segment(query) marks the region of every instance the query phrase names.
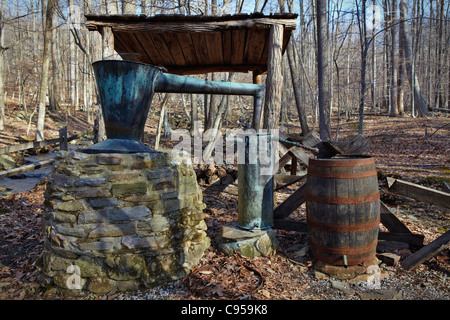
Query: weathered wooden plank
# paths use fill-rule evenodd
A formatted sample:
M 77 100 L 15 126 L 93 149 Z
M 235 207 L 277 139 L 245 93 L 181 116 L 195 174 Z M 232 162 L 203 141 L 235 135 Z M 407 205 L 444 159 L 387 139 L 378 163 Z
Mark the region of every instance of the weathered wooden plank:
M 308 166 L 309 160 L 310 157 L 302 150 L 298 147 L 291 147 L 288 152 L 294 157 L 306 166 Z
M 205 33 L 205 39 L 209 57 L 211 65 L 212 64 L 223 64 L 223 55 L 222 40 L 222 36 L 220 32 L 211 32 L 209 33 Z
M 295 231 L 303 233 L 307 233 L 308 231 L 308 226 L 306 222 L 290 220 L 286 219 L 274 219 L 274 224 L 273 228 L 276 229 L 288 231 Z
M 166 45 L 165 39 L 163 35 L 158 33 L 154 33 L 152 34 L 148 34 L 148 35 L 153 41 L 153 43 L 158 44 L 158 47 L 157 47 L 160 52 L 160 56 L 164 58 L 164 66 L 177 65 L 176 61 L 172 55 L 170 48 Z
M 194 45 L 196 56 L 198 61 L 201 61 L 206 64 L 211 64 L 205 39 L 204 35 L 200 33 L 192 33 L 191 35 L 192 41 Z
M 158 65 L 157 61 L 161 61 L 162 59 L 160 55 L 159 56 L 159 52 L 153 43 L 153 42 L 148 36 L 146 33 L 138 33 L 134 35 L 137 40 L 138 40 L 145 52 L 149 60 L 149 63 L 153 65 Z
M 54 159 L 49 159 L 51 160 L 47 160 L 34 164 L 32 164 L 21 166 L 20 167 L 0 172 L 0 179 L 16 175 L 22 173 L 34 170 L 43 167 L 51 165 L 54 163 Z
M 394 241 L 407 243 L 412 246 L 417 247 L 422 247 L 423 245 L 424 236 L 420 234 L 407 233 L 385 232 L 381 232 L 381 230 L 378 234 L 378 239 L 381 240 Z
M 67 131 L 67 127 L 65 127 L 59 130 L 59 142 L 60 150 L 68 151 L 68 142 Z
M 232 36 L 232 32 L 231 30 L 227 30 L 222 33 L 223 58 L 224 64 L 226 65 L 231 64 L 231 57 L 233 49 Z
M 176 34 L 172 32 L 166 32 L 162 34 L 162 37 L 164 37 L 166 43 L 177 65 L 185 66 L 187 63 L 185 58 L 181 47 Z
M 79 133 L 73 135 L 67 138 L 68 143 L 69 142 L 73 140 L 77 139 L 81 137 L 94 132 L 94 128 L 90 128 L 90 129 L 85 130 Z
M 40 141 L 34 142 L 30 142 L 9 146 L 1 147 L 0 150 L 0 155 L 24 150 L 42 147 L 46 146 L 53 145 L 60 143 L 62 138 L 65 139 L 65 137 L 63 136 L 58 138 Z M 80 137 L 90 133 L 94 130 L 92 128 L 66 138 L 68 143 L 69 142 Z
M 395 215 L 381 200 L 380 202 L 380 216 L 381 222 L 389 231 L 399 233 L 403 233 L 410 234 L 411 232 Z
M 304 183 L 303 185 L 292 194 L 283 202 L 274 209 L 274 218 L 277 219 L 282 219 L 286 218 L 301 205 L 306 201 L 305 194 L 306 187 L 307 183 Z
M 273 190 L 275 191 L 279 190 L 295 183 L 300 182 L 306 182 L 307 175 L 290 175 L 280 174 L 276 174 L 274 177 L 275 181 L 278 182 L 285 182 L 284 184 L 277 187 Z
M 225 14 L 220 16 L 202 15 L 167 14 L 158 14 L 150 16 L 143 14 L 86 14 L 87 20 L 113 21 L 117 20 L 121 21 L 140 22 L 172 22 L 176 21 L 187 22 L 185 21 L 200 23 L 206 22 L 223 21 L 248 20 L 249 19 L 260 19 L 264 18 L 281 20 L 286 19 L 296 19 L 299 15 L 292 13 L 277 13 L 266 15 L 260 12 L 256 12 L 249 14 L 245 13 L 231 14 Z
M 445 192 L 405 181 L 388 177 L 387 180 L 390 193 L 391 192 L 397 193 L 404 196 L 411 197 L 420 201 L 421 201 L 448 208 L 450 208 L 450 193 Z
M 266 38 L 266 33 L 258 30 L 248 30 L 248 38 L 246 43 L 246 47 L 244 51 L 244 59 L 247 63 L 252 64 L 259 64 L 265 46 Z
M 292 158 L 292 159 L 290 171 L 291 175 L 296 175 L 297 171 L 297 162 L 298 160 L 296 156 L 292 153 L 291 152 Z
M 126 50 L 125 53 L 121 52 L 121 55 L 124 59 L 137 62 L 141 62 L 148 61 L 149 57 L 148 58 L 146 51 L 142 47 L 140 43 L 133 34 L 124 33 L 115 31 L 114 36 L 115 44 L 114 49 L 116 49 L 116 44 L 120 43 Z
M 283 183 L 287 183 L 291 184 L 304 180 L 306 180 L 307 175 L 297 175 L 279 174 L 275 174 L 274 177 L 275 182 Z
M 308 147 L 316 148 L 320 151 L 318 153 L 319 157 L 322 156 L 328 156 L 330 155 L 328 151 L 324 146 L 320 138 L 318 133 L 315 131 L 310 131 L 303 139 L 302 144 Z
M 238 30 L 232 30 L 232 48 L 231 63 L 235 65 L 244 64 L 243 58 L 247 31 L 244 29 L 240 29 Z
M 195 48 L 190 34 L 186 33 L 176 33 L 179 43 L 185 59 L 187 63 L 187 65 L 198 65 L 199 63 L 195 52 Z
M 286 153 L 279 159 L 278 166 L 278 170 L 282 170 L 287 163 L 292 159 L 291 155 L 292 154 Z
M 448 231 L 442 235 L 435 240 L 420 249 L 406 258 L 401 264 L 404 269 L 409 270 L 430 259 L 441 251 L 450 246 L 450 231 Z
M 268 50 L 270 42 L 269 40 L 270 36 L 270 30 L 265 30 L 264 33 L 264 38 L 263 43 L 264 41 L 264 46 L 261 53 L 260 64 L 267 64 L 268 58 L 268 54 L 269 50 Z
M 0 150 L 0 154 L 5 154 L 20 151 L 29 149 L 42 147 L 51 145 L 56 144 L 60 142 L 60 138 L 56 138 L 54 139 L 46 140 L 35 142 L 29 142 L 21 144 L 9 146 L 1 147 Z
M 126 32 L 181 32 L 213 32 L 231 29 L 249 29 L 253 28 L 258 29 L 270 29 L 275 24 L 280 24 L 287 30 L 294 30 L 296 27 L 296 19 L 272 19 L 268 18 L 241 20 L 229 21 L 194 22 L 182 21 L 184 22 L 154 22 L 150 23 L 146 21 L 140 22 L 135 22 L 115 20 L 103 21 L 93 18 L 86 21 L 86 27 L 90 30 L 97 30 L 102 27 L 110 27 L 116 30 Z M 284 43 L 287 39 L 283 39 Z

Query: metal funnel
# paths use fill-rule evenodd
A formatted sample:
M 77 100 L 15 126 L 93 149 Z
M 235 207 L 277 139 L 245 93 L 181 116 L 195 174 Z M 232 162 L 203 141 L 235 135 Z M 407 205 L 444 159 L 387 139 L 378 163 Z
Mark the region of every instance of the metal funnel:
M 107 140 L 106 140 L 82 150 L 87 153 L 124 153 L 147 152 L 154 152 L 154 150 L 145 145 L 141 141 L 143 136 L 145 124 L 155 90 L 156 81 L 161 70 L 150 65 L 128 61 L 112 60 L 103 60 L 93 63 L 93 65 L 104 121 Z

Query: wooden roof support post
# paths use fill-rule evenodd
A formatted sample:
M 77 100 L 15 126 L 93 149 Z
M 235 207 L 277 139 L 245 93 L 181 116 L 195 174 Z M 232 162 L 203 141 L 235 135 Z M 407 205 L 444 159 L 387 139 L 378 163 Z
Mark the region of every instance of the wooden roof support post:
M 266 84 L 263 129 L 272 129 L 277 128 L 280 116 L 282 92 L 283 81 L 282 68 L 282 58 L 283 38 L 284 26 L 281 24 L 274 24 L 271 28 L 270 35 L 267 71 Z
M 253 84 L 256 84 L 261 85 L 262 83 L 262 74 L 261 70 L 253 70 L 252 72 L 253 80 Z
M 114 58 L 114 35 L 111 27 L 101 27 L 100 34 L 101 32 L 102 40 L 102 59 L 107 60 L 113 60 Z

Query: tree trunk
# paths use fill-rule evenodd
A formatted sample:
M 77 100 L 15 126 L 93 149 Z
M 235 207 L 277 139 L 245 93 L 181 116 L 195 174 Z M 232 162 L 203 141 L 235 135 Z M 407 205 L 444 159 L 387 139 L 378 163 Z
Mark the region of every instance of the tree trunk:
M 216 135 L 212 137 L 212 139 L 205 148 L 204 153 L 203 159 L 209 159 L 216 144 L 217 140 L 220 136 L 220 132 L 225 114 L 225 110 L 227 105 L 226 100 L 227 102 L 227 96 L 223 95 L 221 100 L 211 128 L 215 134 Z M 235 76 L 235 73 L 229 73 L 228 82 L 232 82 Z
M 191 122 L 190 135 L 194 137 L 199 135 L 198 120 L 198 109 L 197 94 L 191 94 Z
M 70 91 L 71 103 L 68 107 L 69 109 L 73 106 L 75 110 L 76 101 L 78 97 L 77 96 L 76 81 L 77 77 L 77 73 L 76 68 L 77 70 L 76 53 L 76 48 L 75 41 L 69 30 L 69 53 L 70 75 Z M 67 3 L 70 9 L 74 7 L 73 0 L 68 0 L 68 2 Z M 74 28 L 74 26 L 69 24 L 69 28 Z M 71 15 L 74 12 L 70 12 Z
M 392 0 L 392 5 L 390 13 L 391 31 L 391 52 L 390 56 L 391 60 L 391 71 L 390 92 L 391 96 L 390 107 L 390 116 L 398 116 L 397 101 L 397 95 L 398 91 L 397 82 L 397 71 L 398 67 L 397 54 L 398 49 L 397 36 L 398 35 L 397 28 L 397 0 Z
M 295 45 L 295 41 L 293 37 L 288 45 L 287 51 L 287 55 L 288 59 L 291 78 L 294 94 L 294 96 L 298 113 L 301 127 L 302 131 L 302 135 L 306 135 L 310 130 L 307 123 L 306 111 L 302 102 L 301 87 L 301 83 L 300 83 L 298 67 L 296 63 L 294 47 Z
M 363 135 L 364 108 L 365 104 L 366 76 L 366 68 L 367 62 L 368 42 L 367 38 L 366 17 L 366 1 L 362 0 L 361 16 L 360 18 L 359 10 L 357 13 L 359 29 L 360 29 L 360 42 L 361 60 L 360 83 L 361 81 L 360 94 L 359 117 L 358 135 Z
M 56 34 L 57 22 L 54 18 L 51 34 L 52 42 L 51 46 L 52 56 L 52 70 L 51 87 L 49 91 L 49 110 L 57 110 L 59 107 L 58 94 L 59 96 L 59 86 L 57 68 L 57 59 L 56 61 L 57 53 L 57 47 Z
M 317 27 L 316 31 L 317 35 L 317 63 L 318 85 L 319 122 L 319 133 L 322 140 L 331 140 L 331 134 L 329 116 L 329 93 L 327 87 L 327 48 L 328 44 L 327 37 L 326 0 L 317 0 L 317 6 L 316 10 L 317 14 Z
M 122 0 L 122 13 L 125 14 L 136 14 L 136 0 Z
M 154 148 L 155 150 L 159 148 L 162 128 L 165 113 L 166 106 L 167 106 L 170 95 L 169 93 L 166 93 L 163 100 L 161 104 L 161 108 L 159 121 L 157 131 Z
M 397 86 L 398 90 L 397 95 L 397 106 L 399 114 L 399 115 L 403 115 L 404 113 L 404 88 L 403 88 L 405 72 L 405 66 L 404 68 L 405 62 L 405 57 L 403 49 L 403 40 L 401 37 L 400 31 L 399 33 L 399 54 L 398 73 Z
M 207 121 L 205 126 L 205 130 L 212 128 L 214 123 L 214 120 L 216 117 L 218 106 L 222 98 L 218 95 L 209 95 L 209 104 Z M 211 81 L 216 81 L 219 80 L 215 78 L 218 76 L 213 73 L 211 76 Z
M 415 71 L 413 79 L 413 64 L 412 66 L 413 56 L 412 47 L 411 34 L 406 21 L 407 19 L 408 5 L 406 0 L 400 0 L 400 19 L 403 21 L 400 24 L 400 32 L 402 40 L 401 43 L 403 46 L 403 52 L 405 57 L 406 63 L 406 71 L 412 91 L 414 92 L 414 109 L 418 111 L 419 116 L 427 116 L 428 112 L 425 100 L 422 95 L 420 88 L 419 82 L 417 78 L 417 74 Z
M 387 32 L 389 23 L 389 19 L 388 8 L 387 0 L 384 0 L 382 4 L 383 8 L 384 21 L 383 22 L 384 31 L 383 36 L 383 103 L 382 101 L 383 106 L 387 107 L 387 110 L 390 110 L 390 81 L 389 48 L 389 32 Z M 381 112 L 381 107 L 380 110 Z
M 376 110 L 376 102 L 377 94 L 376 96 L 377 90 L 376 86 L 377 82 L 377 76 L 376 71 L 377 73 L 376 64 L 377 66 L 376 53 L 376 0 L 373 0 L 372 13 L 372 67 L 372 89 L 371 93 L 372 103 L 372 109 L 374 113 Z
M 5 0 L 1 0 L 0 17 L 0 130 L 4 130 L 5 104 L 4 80 L 4 61 L 5 57 L 4 42 L 5 37 L 4 30 L 4 23 L 5 7 L 6 5 Z
M 56 5 L 55 0 L 47 0 L 46 16 L 44 38 L 44 48 L 43 57 L 41 78 L 39 94 L 39 105 L 38 118 L 36 132 L 36 141 L 40 141 L 44 140 L 44 129 L 46 109 L 46 100 L 48 88 L 49 71 L 51 50 L 52 34 L 53 19 L 55 19 L 56 13 Z

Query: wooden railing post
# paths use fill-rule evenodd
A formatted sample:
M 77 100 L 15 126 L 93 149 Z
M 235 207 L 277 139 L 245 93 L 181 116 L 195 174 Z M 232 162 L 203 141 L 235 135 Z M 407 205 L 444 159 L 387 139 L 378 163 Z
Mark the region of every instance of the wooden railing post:
M 67 131 L 67 127 L 60 129 L 59 132 L 60 146 L 60 150 L 64 150 L 67 151 L 68 149 L 68 142 Z

